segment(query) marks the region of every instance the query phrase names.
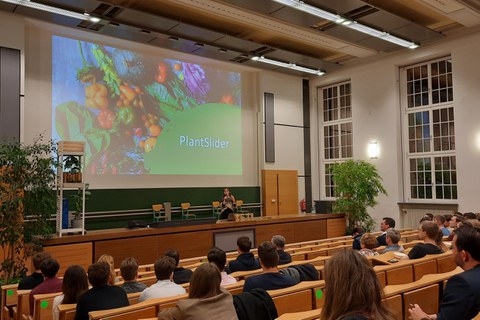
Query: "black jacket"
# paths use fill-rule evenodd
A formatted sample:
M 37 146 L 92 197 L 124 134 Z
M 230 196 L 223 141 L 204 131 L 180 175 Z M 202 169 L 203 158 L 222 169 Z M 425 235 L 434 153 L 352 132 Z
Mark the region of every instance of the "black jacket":
M 278 265 L 281 265 L 291 263 L 292 261 L 291 255 L 283 250 L 277 250 L 279 257 Z
M 190 282 L 190 279 L 193 273 L 193 271 L 189 269 L 186 269 L 182 267 L 178 267 L 174 269 L 173 281 L 177 284 L 181 284 Z
M 274 303 L 272 299 L 268 293 L 264 289 L 259 288 L 251 290 L 250 292 L 244 292 L 233 297 L 234 302 L 234 306 L 236 310 L 238 319 L 241 320 L 272 320 L 278 317 L 277 311 Z
M 238 271 L 246 271 L 259 269 L 260 267 L 258 260 L 256 259 L 252 253 L 248 252 L 249 253 L 243 253 L 238 256 L 236 260 L 230 261 L 226 269 L 227 274 L 228 273 L 232 273 Z

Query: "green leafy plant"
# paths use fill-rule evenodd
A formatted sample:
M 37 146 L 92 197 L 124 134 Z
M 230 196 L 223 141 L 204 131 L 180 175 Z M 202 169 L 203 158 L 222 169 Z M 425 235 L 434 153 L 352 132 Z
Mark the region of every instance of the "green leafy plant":
M 8 142 L 0 145 L 0 244 L 4 258 L 0 265 L 0 273 L 2 274 L 4 283 L 8 283 L 24 274 L 26 270 L 25 264 L 26 258 L 30 256 L 40 248 L 40 237 L 49 238 L 53 231 L 53 226 L 49 223 L 49 219 L 56 209 L 55 193 L 52 191 L 55 183 L 56 153 L 56 147 L 53 142 L 43 143 L 43 136 L 35 138 L 33 144 L 27 145 L 17 142 Z
M 74 211 L 74 219 L 80 219 L 81 217 L 83 201 L 83 194 L 82 188 L 78 188 L 76 194 L 71 195 L 72 202 Z M 88 200 L 91 195 L 91 193 L 88 189 L 89 187 L 89 183 L 85 184 L 85 200 Z
M 64 169 L 65 171 L 63 175 L 64 177 L 64 182 L 71 183 L 77 183 L 82 181 L 81 165 L 81 161 L 79 156 L 78 156 L 71 155 L 64 157 L 63 161 Z
M 358 161 L 350 160 L 345 162 L 334 164 L 331 168 L 337 198 L 333 206 L 333 212 L 342 212 L 347 214 L 347 232 L 350 232 L 356 226 L 360 226 L 370 232 L 376 223 L 368 213 L 367 208 L 373 207 L 377 204 L 376 197 L 381 194 L 387 194 L 382 184 L 382 179 L 378 173 L 374 165 L 364 161 Z

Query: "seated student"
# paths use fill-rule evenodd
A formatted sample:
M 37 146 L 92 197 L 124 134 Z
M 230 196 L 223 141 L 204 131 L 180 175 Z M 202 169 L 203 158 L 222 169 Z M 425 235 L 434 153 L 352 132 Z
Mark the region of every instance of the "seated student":
M 142 292 L 143 290 L 147 288 L 147 284 L 141 283 L 136 280 L 138 275 L 138 260 L 132 257 L 128 257 L 121 262 L 120 269 L 121 275 L 124 280 L 124 282 L 121 287 L 123 289 L 128 293 Z
M 109 278 L 109 284 L 112 285 L 113 285 L 120 280 L 116 277 L 116 274 L 114 266 L 114 257 L 108 254 L 104 254 L 102 255 L 101 255 L 97 261 L 97 262 L 109 264 L 111 276 Z
M 352 235 L 353 239 L 352 248 L 356 250 L 360 250 L 361 249 L 360 240 L 363 235 L 365 232 L 363 228 L 361 227 L 355 227 L 352 231 Z
M 32 257 L 32 260 L 35 271 L 30 275 L 20 280 L 18 287 L 18 290 L 22 290 L 33 289 L 44 281 L 44 278 L 40 269 L 40 266 L 43 261 L 51 257 L 50 253 L 46 252 L 39 252 Z
M 279 256 L 279 260 L 278 265 L 281 265 L 291 263 L 292 261 L 291 255 L 287 252 L 284 251 L 286 241 L 284 237 L 280 235 L 274 235 L 271 240 L 272 243 L 276 246 L 277 252 Z
M 456 233 L 452 242 L 452 252 L 453 258 L 457 265 L 462 268 L 465 272 L 455 275 L 449 279 L 443 292 L 443 297 L 438 314 L 427 315 L 417 303 L 409 309 L 410 319 L 416 320 L 427 319 L 447 320 L 451 319 L 460 320 L 468 320 L 474 318 L 480 311 L 480 228 L 476 228 L 468 225 L 465 225 L 458 228 Z
M 173 271 L 175 267 L 175 260 L 168 256 L 162 256 L 154 263 L 155 274 L 158 281 L 154 284 L 143 291 L 140 296 L 139 299 L 140 302 L 150 299 L 157 298 L 163 298 L 185 294 L 186 290 L 179 285 L 173 282 Z
M 98 262 L 89 266 L 88 271 L 88 279 L 92 287 L 92 288 L 87 291 L 80 297 L 76 307 L 76 311 L 75 320 L 88 320 L 90 311 L 104 310 L 128 306 L 129 304 L 128 298 L 125 290 L 117 286 L 113 286 L 109 285 L 112 275 L 110 270 L 110 266 L 106 263 Z
M 436 223 L 432 221 L 425 221 L 420 225 L 419 232 L 419 238 L 425 242 L 415 245 L 410 251 L 407 257 L 410 259 L 416 259 L 421 258 L 429 254 L 438 254 L 443 253 L 443 250 L 439 247 L 438 242 L 438 238 L 441 232 Z
M 442 235 L 445 236 L 449 236 L 451 232 L 450 231 L 449 229 L 444 226 L 445 224 L 446 219 L 445 218 L 443 215 L 438 215 L 434 217 L 434 220 L 437 225 L 442 232 Z
M 59 313 L 58 306 L 61 304 L 74 304 L 78 303 L 79 299 L 82 294 L 88 290 L 88 280 L 87 275 L 85 271 L 81 266 L 77 265 L 71 265 L 65 272 L 63 279 L 62 290 L 63 294 L 55 297 L 52 304 L 53 320 L 59 320 Z
M 450 228 L 451 232 L 449 237 L 447 239 L 448 241 L 452 241 L 454 236 L 455 231 L 459 226 L 459 225 L 464 219 L 463 215 L 460 213 L 455 213 L 457 214 L 453 215 L 450 221 Z
M 263 270 L 263 273 L 259 275 L 248 277 L 245 282 L 243 290 L 244 292 L 248 292 L 259 287 L 266 290 L 271 290 L 284 288 L 292 286 L 299 282 L 287 274 L 280 273 L 278 269 L 278 254 L 275 245 L 268 241 L 264 241 L 258 248 L 258 253 L 260 264 Z
M 361 238 L 360 242 L 361 244 L 361 250 L 357 251 L 361 254 L 365 256 L 373 256 L 378 255 L 380 254 L 372 249 L 376 248 L 378 245 L 377 240 L 375 236 L 370 233 L 365 233 Z
M 238 271 L 244 271 L 255 270 L 261 268 L 257 260 L 254 256 L 250 251 L 252 243 L 248 237 L 243 236 L 237 239 L 237 252 L 239 253 L 238 257 L 234 260 L 229 262 L 227 269 L 226 268 L 227 273 L 230 273 Z
M 170 257 L 174 259 L 175 261 L 175 267 L 174 271 L 173 280 L 176 284 L 180 284 L 187 283 L 189 282 L 193 272 L 192 270 L 183 268 L 184 267 L 178 267 L 179 262 L 180 258 L 178 250 L 170 249 L 165 252 L 165 255 Z
M 221 274 L 221 286 L 232 284 L 237 282 L 237 280 L 233 277 L 229 275 L 224 271 L 227 259 L 226 254 L 223 250 L 219 249 L 221 248 L 213 247 L 209 252 L 207 256 L 208 262 L 211 263 L 215 264 L 218 268 Z
M 388 217 L 384 217 L 381 222 L 380 224 L 380 228 L 382 232 L 382 234 L 381 235 L 377 237 L 377 241 L 380 246 L 388 245 L 386 243 L 386 230 L 390 228 L 395 228 L 395 220 L 392 218 Z
M 402 246 L 397 243 L 401 240 L 401 235 L 399 231 L 392 228 L 389 228 L 386 232 L 386 238 L 387 246 L 382 252 L 382 254 L 389 251 L 394 251 L 403 252 L 404 250 L 403 246 Z
M 381 320 L 388 320 L 395 319 L 382 301 L 382 288 L 375 272 L 366 258 L 358 254 L 352 250 L 343 250 L 333 255 L 330 259 L 326 261 L 324 270 L 325 278 L 325 292 L 331 292 L 335 294 L 326 294 L 320 317 L 321 320 L 366 320 L 370 319 Z
M 30 293 L 29 299 L 30 309 L 30 313 L 33 314 L 34 304 L 34 294 L 56 293 L 62 291 L 62 280 L 56 277 L 56 275 L 60 267 L 59 263 L 54 259 L 50 258 L 45 260 L 40 264 L 40 268 L 42 273 L 44 277 L 44 281 L 33 289 Z
M 237 320 L 237 314 L 234 307 L 232 295 L 220 286 L 221 278 L 218 268 L 214 264 L 206 263 L 198 267 L 193 274 L 190 282 L 188 299 L 182 299 L 177 302 L 176 307 L 160 311 L 157 319 L 164 320 L 209 320 L 213 319 L 230 320 Z

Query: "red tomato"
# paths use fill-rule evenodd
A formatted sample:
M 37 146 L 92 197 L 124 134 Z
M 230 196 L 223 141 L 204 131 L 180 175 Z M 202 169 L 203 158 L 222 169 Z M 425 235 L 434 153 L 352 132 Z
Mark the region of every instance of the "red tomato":
M 220 101 L 221 103 L 230 104 L 234 104 L 234 100 L 232 96 L 233 95 L 227 94 L 225 95 L 223 95 Z
M 111 129 L 113 125 L 115 119 L 115 115 L 113 111 L 107 109 L 100 112 L 101 113 L 97 116 L 97 120 L 100 126 L 104 129 Z
M 161 83 L 165 82 L 167 74 L 167 68 L 165 64 L 163 63 L 159 63 L 158 66 L 158 72 L 156 77 L 156 81 L 160 83 Z

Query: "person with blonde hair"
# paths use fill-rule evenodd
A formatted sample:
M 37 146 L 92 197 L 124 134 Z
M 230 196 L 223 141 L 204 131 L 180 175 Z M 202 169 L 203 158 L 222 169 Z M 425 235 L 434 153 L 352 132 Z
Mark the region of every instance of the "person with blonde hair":
M 376 253 L 373 249 L 377 247 L 378 245 L 377 238 L 370 233 L 365 233 L 361 238 L 360 240 L 361 250 L 357 251 L 361 254 L 365 256 L 372 256 L 379 255 L 377 251 Z
M 114 267 L 114 257 L 108 254 L 104 254 L 102 255 L 101 255 L 97 261 L 97 262 L 101 263 L 105 263 L 109 265 L 110 269 L 110 277 L 108 283 L 110 285 L 114 285 L 116 281 L 118 281 Z
M 376 320 L 389 320 L 395 318 L 382 302 L 382 290 L 378 279 L 375 272 L 365 257 L 352 250 L 344 250 L 337 253 L 326 262 L 324 270 L 325 274 L 325 298 L 324 305 L 321 312 L 320 320 L 345 320 L 349 319 Z
M 164 320 L 209 320 L 213 319 L 238 320 L 237 315 L 234 307 L 232 295 L 220 286 L 221 280 L 220 272 L 217 266 L 211 263 L 204 263 L 197 268 L 194 272 L 191 279 L 189 288 L 188 299 L 181 299 L 177 302 L 176 307 L 160 311 L 157 319 Z

